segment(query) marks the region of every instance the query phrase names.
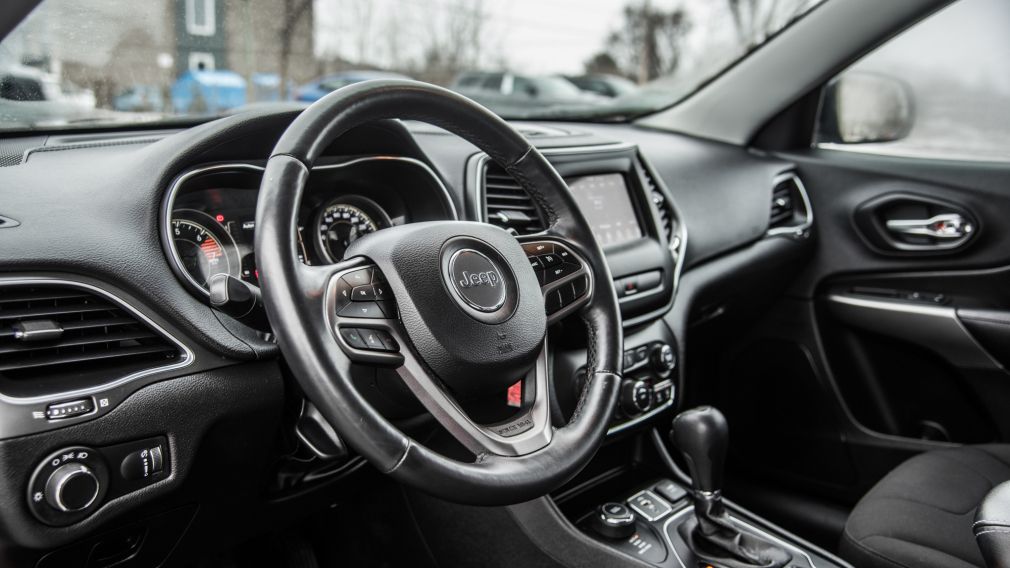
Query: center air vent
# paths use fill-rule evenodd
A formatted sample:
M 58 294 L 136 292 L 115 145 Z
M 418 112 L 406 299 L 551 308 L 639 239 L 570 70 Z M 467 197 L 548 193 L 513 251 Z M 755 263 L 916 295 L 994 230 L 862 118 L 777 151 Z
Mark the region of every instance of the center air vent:
M 790 172 L 776 178 L 771 198 L 769 224 L 769 234 L 787 233 L 806 229 L 811 224 L 811 213 L 809 209 L 809 202 L 801 181 L 795 173 Z
M 486 219 L 490 223 L 506 229 L 513 229 L 519 235 L 542 232 L 545 228 L 546 224 L 539 209 L 527 193 L 503 168 L 492 162 L 488 162 L 485 174 L 485 203 Z
M 671 245 L 675 245 L 674 240 L 676 229 L 676 219 L 673 214 L 671 205 L 657 185 L 650 172 L 645 169 L 644 176 L 647 186 L 647 190 L 654 205 L 659 215 L 661 229 Z
M 72 284 L 16 284 L 0 286 L 0 379 L 22 383 L 37 381 L 55 385 L 53 381 L 72 380 L 69 387 L 80 388 L 110 381 L 142 370 L 173 363 L 183 356 L 178 346 L 128 310 L 103 295 L 73 285 Z

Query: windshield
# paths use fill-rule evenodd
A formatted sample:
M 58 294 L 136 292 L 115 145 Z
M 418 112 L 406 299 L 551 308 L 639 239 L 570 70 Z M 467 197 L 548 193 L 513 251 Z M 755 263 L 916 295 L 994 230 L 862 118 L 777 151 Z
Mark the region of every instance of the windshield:
M 16 130 L 191 121 L 272 105 L 306 105 L 343 86 L 375 78 L 412 78 L 453 88 L 510 119 L 623 120 L 673 105 L 822 1 L 818 0 L 150 0 L 44 0 L 0 45 L 0 129 Z

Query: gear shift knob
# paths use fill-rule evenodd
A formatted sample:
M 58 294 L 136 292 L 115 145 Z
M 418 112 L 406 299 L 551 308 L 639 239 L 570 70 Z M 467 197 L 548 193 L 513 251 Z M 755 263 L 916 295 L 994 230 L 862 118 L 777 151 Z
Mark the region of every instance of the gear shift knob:
M 718 492 L 722 487 L 724 463 L 728 445 L 728 425 L 724 416 L 718 409 L 710 406 L 703 406 L 682 412 L 674 418 L 670 435 L 670 440 L 685 456 L 695 491 L 711 493 Z

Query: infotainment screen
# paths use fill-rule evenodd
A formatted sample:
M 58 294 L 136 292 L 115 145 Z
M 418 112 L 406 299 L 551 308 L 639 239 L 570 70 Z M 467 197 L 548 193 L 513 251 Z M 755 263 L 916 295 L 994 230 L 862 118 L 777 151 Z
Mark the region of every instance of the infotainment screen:
M 589 223 L 599 244 L 603 247 L 615 245 L 638 239 L 643 236 L 634 207 L 630 199 L 624 175 L 617 173 L 577 177 L 566 180 L 576 201 Z

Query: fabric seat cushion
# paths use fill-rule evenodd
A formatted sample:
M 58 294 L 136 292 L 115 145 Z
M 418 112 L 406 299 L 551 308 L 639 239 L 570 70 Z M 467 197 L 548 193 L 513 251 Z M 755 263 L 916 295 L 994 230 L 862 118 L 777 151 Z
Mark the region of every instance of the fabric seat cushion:
M 858 568 L 984 568 L 982 556 L 975 543 L 972 527 L 975 510 L 985 495 L 995 486 L 1010 479 L 1010 445 L 992 444 L 931 451 L 911 458 L 883 478 L 857 505 L 848 519 L 840 547 L 840 554 Z

